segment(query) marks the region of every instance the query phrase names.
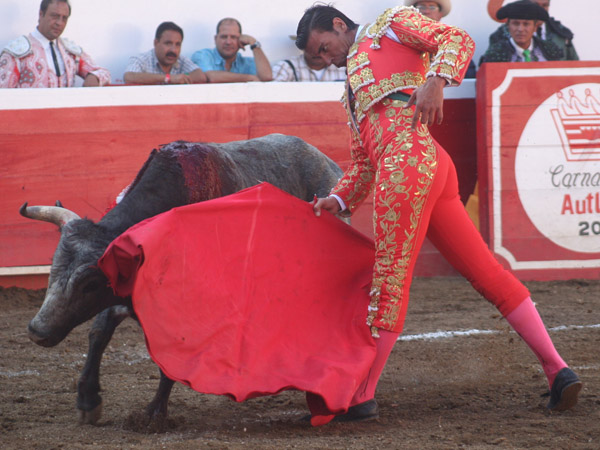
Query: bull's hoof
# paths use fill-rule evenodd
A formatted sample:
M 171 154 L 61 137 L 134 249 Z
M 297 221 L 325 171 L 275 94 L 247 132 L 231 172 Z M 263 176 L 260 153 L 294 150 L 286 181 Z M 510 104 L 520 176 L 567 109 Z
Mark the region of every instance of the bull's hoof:
M 92 409 L 88 411 L 83 410 L 79 408 L 79 425 L 96 425 L 100 419 L 102 412 L 103 404 L 101 400 L 98 405 Z
M 158 414 L 150 415 L 146 412 L 131 412 L 125 420 L 124 428 L 128 430 L 143 433 L 163 433 L 167 431 L 172 427 L 166 415 L 162 414 Z

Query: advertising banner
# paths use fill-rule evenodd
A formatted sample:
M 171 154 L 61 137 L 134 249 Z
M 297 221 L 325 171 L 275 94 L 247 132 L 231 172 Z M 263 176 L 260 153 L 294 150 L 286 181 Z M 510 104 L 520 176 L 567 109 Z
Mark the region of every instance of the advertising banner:
M 482 229 L 495 254 L 522 277 L 535 279 L 596 278 L 600 275 L 600 62 L 548 62 L 529 64 L 524 69 L 522 64 L 485 64 L 478 76 L 477 96 L 479 129 L 479 168 L 481 188 L 485 200 L 480 206 Z

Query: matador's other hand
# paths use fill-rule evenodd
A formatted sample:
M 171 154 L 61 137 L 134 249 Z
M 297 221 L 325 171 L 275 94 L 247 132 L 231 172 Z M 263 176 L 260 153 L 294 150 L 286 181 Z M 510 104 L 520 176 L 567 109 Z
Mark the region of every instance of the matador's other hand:
M 325 198 L 319 198 L 313 206 L 314 213 L 317 217 L 321 215 L 321 210 L 325 210 L 333 214 L 336 214 L 340 212 L 341 208 L 337 200 L 333 197 L 329 197 Z
M 415 90 L 404 107 L 410 107 L 415 104 L 415 110 L 413 115 L 411 128 L 415 130 L 420 122 L 421 123 L 429 126 L 436 122 L 436 117 L 439 125 L 443 119 L 443 89 L 446 84 L 446 80 L 442 77 L 434 76 L 427 79 L 426 83 Z

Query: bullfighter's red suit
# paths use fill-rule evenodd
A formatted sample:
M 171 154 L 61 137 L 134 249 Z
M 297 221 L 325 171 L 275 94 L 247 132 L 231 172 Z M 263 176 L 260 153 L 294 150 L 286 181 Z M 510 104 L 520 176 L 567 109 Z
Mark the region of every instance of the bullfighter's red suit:
M 110 74 L 107 70 L 97 66 L 89 55 L 83 51 L 81 47 L 68 39 L 60 38 L 56 39 L 58 51 L 64 63 L 64 71 L 59 78 L 51 68 L 52 64 L 47 61 L 46 54 L 41 42 L 31 34 L 27 36 L 22 36 L 12 41 L 5 47 L 0 55 L 0 88 L 37 88 L 60 87 L 72 87 L 75 83 L 75 75 L 85 78 L 90 73 L 98 77 L 100 86 L 110 83 Z
M 474 51 L 474 43 L 465 31 L 429 19 L 410 7 L 398 7 L 384 11 L 375 22 L 360 29 L 347 57 L 348 85 L 347 93 L 343 98 L 353 131 L 351 141 L 352 164 L 332 192 L 340 198 L 347 209 L 343 213 L 352 213 L 374 188 L 374 226 L 376 257 L 367 323 L 378 342 L 379 361 L 353 400 L 353 404 L 360 404 L 373 398 L 376 383 L 398 334 L 402 330 L 409 300 L 409 291 L 416 259 L 426 235 L 453 266 L 487 299 L 493 303 L 529 345 L 541 361 L 551 387 L 558 372 L 567 367 L 556 351 L 524 286 L 497 262 L 468 216 L 459 198 L 457 177 L 454 165 L 446 151 L 432 138 L 426 125 L 420 124 L 412 131 L 413 108 L 405 108 L 410 94 L 432 76 L 444 77 L 450 85 L 458 85 L 462 80 Z

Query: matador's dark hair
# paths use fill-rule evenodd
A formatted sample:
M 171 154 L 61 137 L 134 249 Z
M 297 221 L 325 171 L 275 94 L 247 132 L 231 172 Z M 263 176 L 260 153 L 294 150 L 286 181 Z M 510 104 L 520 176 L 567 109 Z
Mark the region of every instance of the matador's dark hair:
M 350 30 L 358 28 L 358 25 L 337 9 L 332 6 L 327 4 L 318 3 L 306 10 L 298 25 L 296 35 L 296 46 L 301 50 L 305 49 L 309 38 L 310 32 L 314 30 L 325 31 L 333 31 L 333 19 L 337 17 L 343 20 Z

